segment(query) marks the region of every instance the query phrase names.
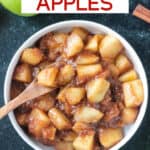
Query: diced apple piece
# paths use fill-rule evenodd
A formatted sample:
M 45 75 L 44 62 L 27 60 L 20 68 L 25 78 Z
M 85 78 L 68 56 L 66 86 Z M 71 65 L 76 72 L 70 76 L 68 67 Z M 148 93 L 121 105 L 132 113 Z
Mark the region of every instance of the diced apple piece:
M 67 117 L 59 110 L 55 108 L 51 108 L 53 109 L 50 109 L 48 114 L 52 123 L 54 124 L 57 129 L 61 130 L 70 129 L 71 128 L 71 124 Z
M 84 46 L 84 45 L 83 41 L 79 35 L 75 34 L 72 34 L 68 37 L 67 42 L 67 46 L 65 50 L 67 57 L 72 57 L 76 55 L 81 52 Z
M 47 41 L 47 47 L 46 45 L 48 52 L 48 56 L 50 61 L 56 61 L 57 58 L 63 53 L 66 43 L 68 36 L 68 34 L 66 33 L 56 32 L 58 33 L 54 33 L 54 34 L 49 36 L 47 40 L 46 38 L 45 41 Z
M 69 116 L 72 116 L 72 106 L 66 101 L 62 104 L 64 105 L 64 109 L 65 113 Z
M 88 31 L 86 29 L 79 27 L 74 27 L 72 31 L 73 34 L 76 34 L 80 36 L 82 40 L 85 40 L 86 39 L 88 35 Z
M 66 99 L 65 95 L 67 88 L 68 87 L 65 87 L 59 91 L 57 98 L 59 101 L 64 103 L 65 101 L 66 103 Z
M 136 107 L 140 106 L 144 99 L 144 92 L 143 85 L 141 80 L 136 80 L 132 81 L 123 83 L 123 90 L 124 96 L 124 100 L 126 107 Z
M 76 62 L 78 65 L 87 65 L 91 64 L 96 63 L 99 61 L 99 57 L 97 55 L 89 53 L 82 53 L 77 57 Z
M 13 79 L 19 81 L 19 82 L 30 83 L 32 80 L 32 71 L 31 67 L 27 64 L 22 64 L 18 66 L 17 66 L 14 73 Z
M 129 124 L 134 123 L 137 117 L 138 111 L 138 109 L 136 108 L 124 108 L 122 114 L 122 120 L 124 124 Z
M 133 90 L 133 92 L 136 96 L 139 101 L 141 101 L 141 104 L 143 102 L 144 98 L 144 93 L 143 84 L 141 80 L 139 79 L 137 80 L 131 81 L 131 85 Z
M 109 58 L 113 59 L 120 53 L 123 48 L 123 46 L 119 40 L 115 37 L 110 35 L 108 35 L 104 37 L 101 42 L 99 47 L 99 51 L 103 59 L 104 58 Z
M 119 69 L 113 64 L 110 64 L 109 67 L 110 72 L 111 72 L 114 77 L 118 77 L 119 73 Z
M 110 83 L 106 80 L 102 78 L 96 78 L 96 79 L 89 81 L 86 86 L 87 94 L 88 101 L 91 103 L 97 103 L 101 102 L 104 98 L 104 97 L 108 90 L 110 86 Z
M 95 64 L 93 65 L 78 65 L 77 68 L 77 73 L 79 81 L 86 80 L 102 72 L 102 68 L 101 64 Z
M 60 85 L 64 85 L 71 81 L 75 75 L 75 71 L 73 67 L 70 65 L 66 65 L 62 68 L 61 69 L 58 76 L 58 82 Z
M 131 70 L 123 74 L 119 77 L 119 80 L 122 82 L 126 82 L 130 81 L 135 80 L 139 77 L 138 76 L 135 70 Z
M 19 124 L 19 125 L 23 126 L 27 126 L 28 123 L 28 119 L 29 115 L 28 113 L 19 114 L 19 112 L 16 116 L 16 119 Z
M 85 47 L 85 51 L 86 50 L 93 52 L 98 52 L 99 40 L 99 36 L 97 35 L 95 35 L 91 38 L 90 39 Z
M 24 50 L 21 56 L 21 61 L 28 64 L 32 65 L 36 65 L 40 63 L 43 59 L 43 55 L 44 56 L 40 49 L 36 48 L 28 48 Z
M 126 107 L 136 107 L 141 104 L 140 102 L 140 104 L 136 102 L 138 102 L 136 95 L 134 95 L 133 90 L 131 84 L 132 83 L 127 82 L 123 84 L 123 90 L 124 96 L 124 100 Z
M 65 92 L 65 95 L 66 99 L 70 105 L 76 105 L 77 104 L 84 98 L 85 94 L 85 89 L 83 88 L 73 87 L 68 88 Z
M 40 137 L 42 133 L 42 130 L 47 127 L 49 126 L 50 122 L 50 120 L 46 113 L 45 113 L 39 109 L 35 108 L 36 109 L 33 109 L 29 116 L 29 120 L 28 127 L 30 133 L 37 137 Z
M 39 73 L 37 77 L 38 83 L 44 86 L 52 87 L 56 87 L 56 79 L 58 72 L 58 68 L 54 67 L 50 67 L 52 68 L 47 68 L 43 70 Z
M 99 41 L 99 42 L 103 41 L 101 40 L 106 36 L 103 34 L 96 34 L 97 37 L 98 35 Z
M 109 148 L 119 142 L 123 137 L 123 132 L 121 128 L 108 128 L 106 129 L 100 129 L 99 136 L 99 140 L 100 142 L 105 148 Z
M 122 55 L 122 54 L 118 56 L 116 60 L 116 66 L 119 70 L 119 72 L 120 74 L 125 72 L 132 68 L 132 65 L 128 58 L 124 55 Z
M 60 141 L 61 142 L 56 142 L 55 147 L 56 150 L 74 150 L 72 142 L 68 142 Z
M 55 127 L 51 125 L 51 126 L 48 127 L 43 129 L 42 132 L 42 137 L 45 139 L 47 139 L 51 141 L 55 139 L 56 132 L 56 128 Z
M 92 123 L 98 122 L 101 118 L 102 120 L 103 114 L 103 113 L 98 110 L 97 109 L 86 106 L 84 106 L 79 108 L 78 108 L 76 112 L 75 113 L 74 118 L 76 122 Z
M 54 106 L 54 99 L 49 95 L 51 94 L 47 94 L 42 96 L 41 96 L 36 99 L 33 104 L 33 108 L 39 108 L 39 109 L 47 112 L 48 110 Z
M 94 140 L 95 132 L 93 131 L 87 131 L 86 134 L 81 135 L 83 134 L 81 134 L 75 139 L 73 143 L 73 148 L 74 146 L 75 150 L 93 150 L 94 148 Z
M 79 133 L 85 130 L 90 130 L 91 128 L 88 124 L 81 122 L 76 122 L 72 128 L 72 130 L 76 132 L 77 133 Z
M 61 45 L 59 44 L 63 44 L 63 46 L 66 42 L 68 35 L 64 33 L 58 32 L 59 33 L 55 33 L 53 36 L 53 38 L 57 44 L 55 44 L 57 45 L 52 47 L 57 47 Z

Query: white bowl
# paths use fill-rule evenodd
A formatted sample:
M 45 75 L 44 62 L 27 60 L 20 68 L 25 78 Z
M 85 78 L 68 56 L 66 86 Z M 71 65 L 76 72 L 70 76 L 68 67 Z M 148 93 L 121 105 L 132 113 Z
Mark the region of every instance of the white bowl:
M 140 108 L 140 110 L 137 119 L 134 124 L 131 125 L 124 128 L 125 135 L 124 138 L 117 144 L 110 149 L 113 150 L 117 150 L 119 149 L 128 142 L 135 133 L 141 124 L 145 114 L 148 100 L 148 85 L 146 76 L 143 65 L 142 64 L 140 59 L 137 55 L 135 51 L 129 43 L 120 35 L 109 28 L 100 24 L 89 21 L 75 20 L 72 21 L 67 21 L 58 23 L 48 26 L 36 33 L 32 36 L 26 41 L 23 44 L 17 51 L 13 57 L 9 66 L 8 69 L 5 80 L 4 90 L 4 94 L 5 102 L 6 104 L 10 99 L 10 89 L 13 72 L 17 64 L 22 51 L 26 48 L 27 48 L 33 45 L 36 41 L 47 33 L 53 31 L 69 31 L 72 27 L 76 26 L 80 26 L 88 29 L 90 32 L 95 33 L 101 33 L 110 34 L 115 36 L 121 41 L 124 46 L 126 50 L 126 53 L 132 61 L 134 65 L 136 71 L 138 72 L 139 76 L 143 83 L 144 87 L 144 101 Z M 10 120 L 13 126 L 17 132 L 26 143 L 36 150 L 53 150 L 53 148 L 48 147 L 41 144 L 36 141 L 29 136 L 24 132 L 16 121 L 15 117 L 13 112 L 10 112 L 9 115 Z

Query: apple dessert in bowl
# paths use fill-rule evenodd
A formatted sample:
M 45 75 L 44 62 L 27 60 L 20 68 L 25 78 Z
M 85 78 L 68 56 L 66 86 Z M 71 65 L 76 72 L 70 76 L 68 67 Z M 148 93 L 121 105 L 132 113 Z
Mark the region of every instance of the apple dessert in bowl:
M 22 105 L 15 110 L 15 116 L 18 123 L 24 131 L 27 134 L 48 147 L 52 147 L 57 150 L 93 150 L 110 149 L 124 138 L 125 134 L 124 128 L 136 121 L 140 107 L 144 100 L 144 91 L 143 84 L 131 60 L 126 53 L 126 50 L 121 42 L 118 38 L 111 34 L 95 33 L 94 34 L 82 27 L 74 26 L 70 31 L 66 32 L 58 31 L 50 32 L 42 36 L 33 46 L 26 48 L 22 51 L 17 65 L 13 74 L 13 80 L 11 84 L 11 98 L 15 97 L 23 91 L 33 80 L 35 77 L 39 85 L 55 88 L 52 92 L 32 100 Z

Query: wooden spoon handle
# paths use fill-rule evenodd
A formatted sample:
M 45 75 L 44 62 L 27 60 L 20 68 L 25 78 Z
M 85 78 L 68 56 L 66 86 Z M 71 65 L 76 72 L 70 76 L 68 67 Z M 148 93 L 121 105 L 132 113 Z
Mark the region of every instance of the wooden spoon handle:
M 15 109 L 22 104 L 28 101 L 43 95 L 48 93 L 54 90 L 56 88 L 48 88 L 41 86 L 35 83 L 37 82 L 33 81 L 23 92 L 14 99 L 8 102 L 7 104 L 0 108 L 0 119 L 1 119 L 5 116 L 11 111 Z
M 7 104 L 0 108 L 0 120 L 4 117 L 11 111 L 18 107 L 18 106 L 22 104 L 18 103 L 20 99 L 17 98 L 13 100 L 7 103 Z

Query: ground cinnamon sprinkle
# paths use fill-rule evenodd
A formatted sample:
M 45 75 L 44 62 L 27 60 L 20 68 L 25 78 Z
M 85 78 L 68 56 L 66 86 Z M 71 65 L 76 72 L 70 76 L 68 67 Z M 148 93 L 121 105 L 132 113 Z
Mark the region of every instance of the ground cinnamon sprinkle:
M 149 9 L 144 7 L 144 6 L 140 4 L 139 3 L 133 12 L 133 15 L 143 20 L 148 23 L 150 23 L 150 10 Z

